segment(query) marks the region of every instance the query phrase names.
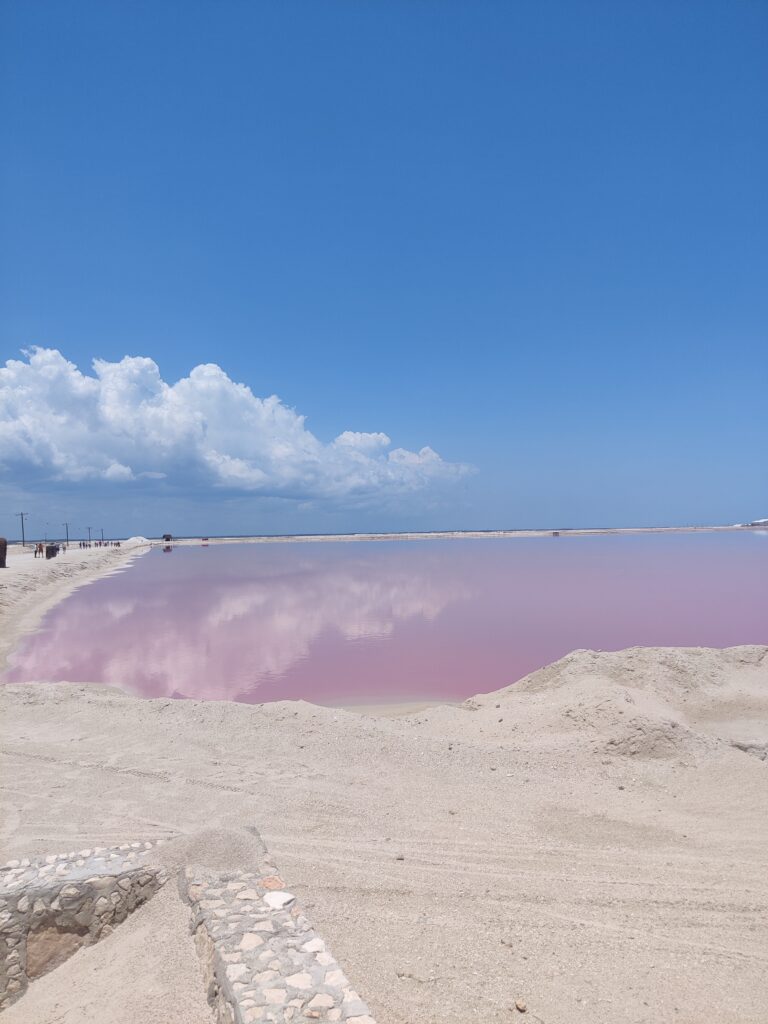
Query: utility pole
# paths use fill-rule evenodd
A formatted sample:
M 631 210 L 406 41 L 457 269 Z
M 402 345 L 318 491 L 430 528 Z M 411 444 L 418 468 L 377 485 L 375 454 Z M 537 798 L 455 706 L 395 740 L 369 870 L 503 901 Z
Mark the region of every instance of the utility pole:
M 69 523 L 66 522 L 61 524 L 65 526 L 66 534 L 66 543 L 68 547 L 69 545 L 69 540 L 68 529 Z
M 91 531 L 92 527 L 88 526 L 87 525 L 88 535 L 88 539 L 89 545 L 91 542 Z
M 101 538 L 102 544 L 104 541 L 104 532 L 103 528 L 100 528 L 101 534 Z
M 23 512 L 15 514 L 20 518 L 21 522 L 22 542 L 22 546 L 25 547 L 25 518 L 28 517 L 29 513 Z

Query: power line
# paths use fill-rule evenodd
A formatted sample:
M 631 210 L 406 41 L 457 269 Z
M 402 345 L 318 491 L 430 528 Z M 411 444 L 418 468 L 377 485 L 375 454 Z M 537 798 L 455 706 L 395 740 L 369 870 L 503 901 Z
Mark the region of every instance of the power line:
M 25 547 L 25 519 L 30 514 L 25 512 L 20 512 L 15 515 L 20 518 L 21 522 L 22 542 L 22 546 Z

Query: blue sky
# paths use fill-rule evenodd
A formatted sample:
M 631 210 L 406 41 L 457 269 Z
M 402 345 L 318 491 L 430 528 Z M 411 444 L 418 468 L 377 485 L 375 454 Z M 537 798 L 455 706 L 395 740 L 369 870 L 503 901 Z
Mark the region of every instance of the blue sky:
M 99 521 L 110 532 L 270 532 L 732 522 L 768 514 L 766 306 L 768 7 L 761 3 L 420 2 L 82 2 L 2 4 L 0 365 L 17 360 L 0 381 L 0 531 L 16 536 L 13 513 L 25 506 L 38 523 Z M 35 366 L 20 352 L 33 346 L 58 351 L 73 367 L 39 354 Z M 224 375 L 187 384 L 194 366 L 211 363 Z M 121 364 L 92 382 L 92 360 Z M 256 401 L 275 394 L 283 401 L 268 409 Z M 159 437 L 174 437 L 161 456 Z M 251 388 L 252 403 L 232 382 Z

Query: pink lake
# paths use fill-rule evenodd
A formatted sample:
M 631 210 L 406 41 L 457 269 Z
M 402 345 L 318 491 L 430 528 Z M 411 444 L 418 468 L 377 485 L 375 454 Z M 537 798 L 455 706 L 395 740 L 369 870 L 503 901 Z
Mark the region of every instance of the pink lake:
M 577 648 L 616 649 L 632 646 L 724 646 L 768 642 L 768 534 L 739 533 L 405 542 L 239 544 L 149 551 L 124 571 L 81 588 L 46 615 L 41 627 L 13 653 L 4 682 L 97 680 L 142 696 L 262 702 L 296 698 L 329 705 L 460 699 L 500 688 Z

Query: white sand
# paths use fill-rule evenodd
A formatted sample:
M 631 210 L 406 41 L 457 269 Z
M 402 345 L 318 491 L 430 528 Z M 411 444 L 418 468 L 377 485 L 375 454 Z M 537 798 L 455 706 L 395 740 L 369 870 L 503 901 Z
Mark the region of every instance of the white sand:
M 514 1000 L 525 999 L 529 1018 L 548 1024 L 646 1022 L 765 1024 L 768 1017 L 768 766 L 768 647 L 723 650 L 671 649 L 574 654 L 502 692 L 404 717 L 382 718 L 288 702 L 261 706 L 162 700 L 142 701 L 99 686 L 17 686 L 0 688 L 3 798 L 0 834 L 5 857 L 254 824 L 380 1024 L 493 1024 L 515 1019 Z M 186 1020 L 198 1024 L 206 1008 L 192 995 L 186 933 L 157 904 L 142 909 L 104 944 L 84 951 L 43 980 L 6 1015 L 10 1024 L 108 1020 L 113 1024 L 177 1021 L 166 1008 L 191 999 Z M 144 926 L 158 930 L 158 956 L 136 958 L 136 936 Z M 155 1011 L 132 994 L 141 976 L 155 996 Z M 101 1017 L 98 993 L 111 993 Z

